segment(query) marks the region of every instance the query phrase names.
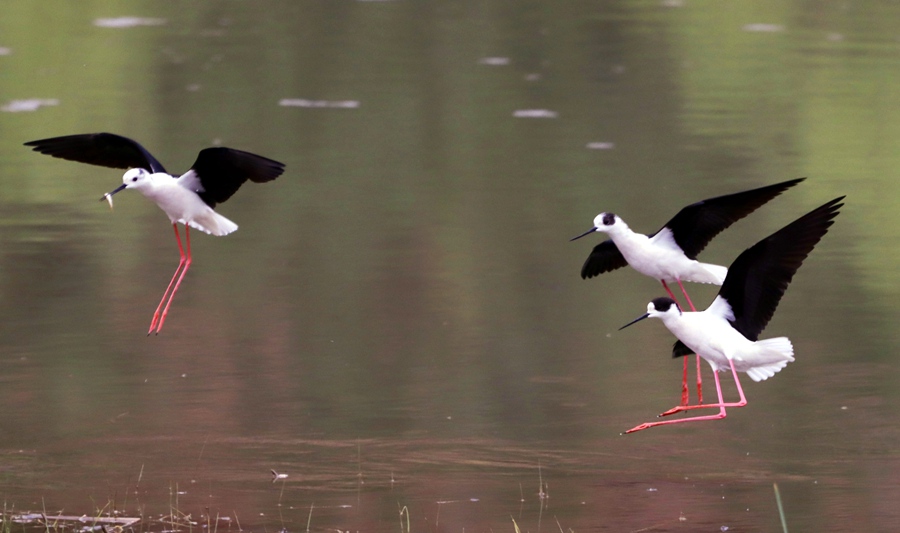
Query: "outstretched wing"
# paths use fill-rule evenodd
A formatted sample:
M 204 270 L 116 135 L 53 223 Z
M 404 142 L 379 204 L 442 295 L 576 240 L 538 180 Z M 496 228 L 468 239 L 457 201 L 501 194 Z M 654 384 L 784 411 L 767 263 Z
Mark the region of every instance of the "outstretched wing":
M 763 187 L 703 200 L 685 207 L 662 227 L 670 229 L 676 242 L 688 258 L 693 259 L 703 250 L 714 237 L 737 221 L 751 213 L 789 188 L 803 181 L 804 177 Z
M 23 144 L 33 147 L 34 151 L 58 158 L 111 168 L 144 168 L 154 172 L 165 172 L 164 167 L 142 146 L 134 140 L 119 135 L 108 133 L 92 133 L 71 135 L 32 141 Z
M 227 200 L 248 180 L 258 183 L 272 181 L 284 172 L 285 164 L 255 154 L 225 147 L 214 147 L 202 150 L 189 171 L 179 179 L 183 183 L 199 179 L 200 187 L 197 191 L 202 200 L 211 207 Z
M 627 262 L 617 247 L 612 240 L 606 240 L 595 246 L 583 265 L 580 276 L 584 279 L 588 279 L 603 273 L 627 266 Z
M 841 196 L 808 213 L 742 252 L 730 266 L 719 294 L 730 306 L 735 319 L 731 323 L 739 332 L 751 341 L 756 341 L 774 313 L 790 281 L 812 249 L 826 233 L 843 205 Z

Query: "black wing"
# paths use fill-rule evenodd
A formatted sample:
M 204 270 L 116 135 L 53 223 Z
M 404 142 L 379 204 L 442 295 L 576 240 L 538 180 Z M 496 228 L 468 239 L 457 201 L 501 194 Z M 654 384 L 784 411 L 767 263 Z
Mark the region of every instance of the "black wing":
M 788 285 L 804 260 L 827 231 L 843 204 L 839 203 L 846 197 L 841 196 L 808 213 L 742 252 L 730 266 L 719 294 L 731 306 L 735 319 L 732 323 L 739 332 L 751 341 L 756 341 L 774 313 Z
M 583 265 L 580 276 L 584 279 L 588 279 L 603 273 L 627 266 L 627 262 L 612 240 L 607 240 L 595 246 Z
M 701 252 L 714 237 L 737 221 L 751 213 L 789 188 L 803 181 L 806 178 L 799 178 L 755 189 L 708 199 L 697 202 L 684 208 L 663 227 L 669 227 L 676 242 L 688 258 L 693 259 Z
M 679 340 L 674 343 L 673 348 L 672 357 L 677 358 L 692 355 L 696 353 Z
M 203 190 L 198 192 L 202 200 L 211 207 L 230 198 L 240 187 L 247 180 L 259 183 L 267 182 L 273 180 L 282 174 L 285 168 L 284 164 L 258 155 L 234 149 L 223 147 L 214 147 L 202 150 L 191 168 L 197 175 Z
M 33 147 L 34 151 L 58 158 L 101 166 L 120 169 L 135 168 L 144 168 L 154 172 L 165 172 L 164 167 L 143 147 L 135 141 L 125 137 L 109 133 L 92 133 L 71 135 L 32 141 L 23 144 Z

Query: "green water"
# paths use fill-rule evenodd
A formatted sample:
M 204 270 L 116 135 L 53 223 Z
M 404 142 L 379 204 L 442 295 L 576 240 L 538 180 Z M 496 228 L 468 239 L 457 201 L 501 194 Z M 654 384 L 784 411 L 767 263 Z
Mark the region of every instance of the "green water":
M 522 531 L 780 531 L 772 483 L 777 481 L 791 531 L 888 531 L 897 524 L 899 388 L 896 362 L 900 247 L 900 7 L 892 2 L 523 2 L 292 0 L 248 2 L 10 0 L 0 16 L 0 439 L 0 498 L 17 510 L 92 516 L 107 505 L 145 518 L 144 529 L 166 529 L 151 520 L 176 508 L 196 520 L 228 516 L 216 527 L 260 531 L 396 531 L 408 517 L 413 531 L 514 531 L 513 519 Z M 681 365 L 669 358 L 672 336 L 656 321 L 617 332 L 662 291 L 656 282 L 625 269 L 584 282 L 578 272 L 596 238 L 569 243 L 602 211 L 615 211 L 636 231 L 653 232 L 681 207 L 696 200 L 803 176 L 809 179 L 716 238 L 700 258 L 726 266 L 744 248 L 834 196 L 849 195 L 842 215 L 800 270 L 763 336 L 790 335 L 798 359 L 767 383 L 744 382 L 749 404 L 721 421 L 618 434 L 677 403 Z M 241 226 L 223 239 L 194 234 L 193 262 L 161 335 L 146 337 L 146 328 L 179 257 L 165 214 L 136 193 L 119 194 L 113 212 L 97 198 L 120 183 L 121 172 L 43 157 L 21 145 L 30 139 L 106 130 L 138 139 L 173 173 L 187 170 L 199 150 L 219 143 L 285 161 L 288 172 L 271 184 L 246 186 L 217 210 Z M 104 27 L 97 20 L 140 16 L 137 27 Z M 716 289 L 689 285 L 695 303 L 706 306 Z M 35 111 L 12 112 L 14 100 L 44 100 Z M 316 101 L 315 107 L 279 105 L 285 100 Z M 273 484 L 270 468 L 289 476 Z

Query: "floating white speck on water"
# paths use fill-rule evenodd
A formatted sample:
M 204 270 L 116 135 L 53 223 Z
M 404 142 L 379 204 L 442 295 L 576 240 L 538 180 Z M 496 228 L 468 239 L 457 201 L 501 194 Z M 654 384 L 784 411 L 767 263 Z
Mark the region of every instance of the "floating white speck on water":
M 141 26 L 156 26 L 166 24 L 167 20 L 159 18 L 149 18 L 129 16 L 112 18 L 99 18 L 94 20 L 93 24 L 98 27 L 111 28 L 131 28 Z
M 279 106 L 286 107 L 324 108 L 333 108 L 354 109 L 360 107 L 360 102 L 355 100 L 314 100 L 294 98 L 284 98 L 279 101 Z
M 10 101 L 0 107 L 0 111 L 7 112 L 31 112 L 36 111 L 40 108 L 46 106 L 54 106 L 59 105 L 59 99 L 50 99 L 32 98 L 30 99 L 23 99 Z
M 585 146 L 589 149 L 600 150 L 609 150 L 614 148 L 615 146 L 613 142 L 590 142 Z
M 742 27 L 743 30 L 748 32 L 775 33 L 784 31 L 784 26 L 776 24 L 764 23 L 750 23 L 752 24 L 747 24 Z
M 513 111 L 513 116 L 517 118 L 528 118 L 551 119 L 558 118 L 558 113 L 555 111 L 544 109 L 522 109 Z
M 485 57 L 478 60 L 479 65 L 480 64 L 492 66 L 505 66 L 510 64 L 510 59 L 507 57 Z

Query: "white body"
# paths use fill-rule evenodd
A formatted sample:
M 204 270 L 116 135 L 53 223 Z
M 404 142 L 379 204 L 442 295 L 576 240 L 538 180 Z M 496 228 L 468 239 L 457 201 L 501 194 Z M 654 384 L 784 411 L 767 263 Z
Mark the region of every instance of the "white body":
M 237 224 L 217 213 L 203 201 L 195 191 L 202 190 L 198 177 L 193 171 L 189 171 L 177 179 L 165 173 L 151 173 L 143 169 L 137 168 L 126 172 L 123 177 L 124 188 L 135 189 L 154 202 L 166 213 L 172 223 L 181 223 L 209 234 L 219 236 L 226 235 L 238 229 Z
M 753 342 L 746 338 L 731 325 L 728 320 L 734 317 L 727 301 L 717 296 L 708 309 L 700 312 L 683 312 L 674 305 L 664 312 L 655 311 L 652 301 L 648 306 L 648 316 L 661 319 L 666 327 L 680 340 L 703 358 L 708 361 L 714 371 L 726 371 L 730 369 L 730 360 L 734 362 L 735 370 L 745 373 L 756 382 L 770 378 L 789 363 L 794 361 L 792 344 L 787 337 L 777 337 Z
M 596 230 L 607 233 L 629 265 L 640 273 L 661 281 L 671 282 L 684 281 L 722 285 L 728 270 L 724 266 L 702 263 L 688 258 L 674 240 L 671 230 L 664 228 L 651 238 L 634 232 L 616 215 L 614 223 L 607 226 L 602 223 L 603 213 L 595 219 Z

